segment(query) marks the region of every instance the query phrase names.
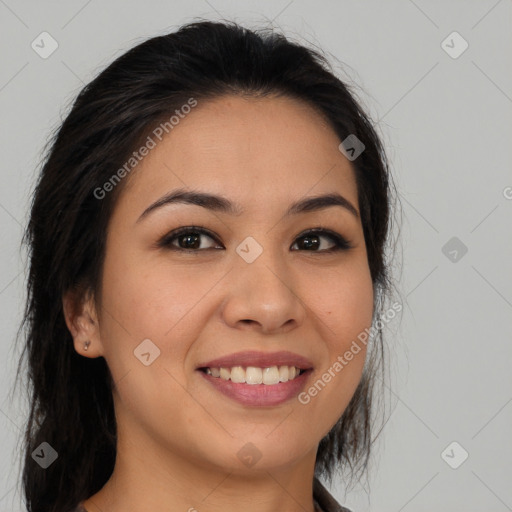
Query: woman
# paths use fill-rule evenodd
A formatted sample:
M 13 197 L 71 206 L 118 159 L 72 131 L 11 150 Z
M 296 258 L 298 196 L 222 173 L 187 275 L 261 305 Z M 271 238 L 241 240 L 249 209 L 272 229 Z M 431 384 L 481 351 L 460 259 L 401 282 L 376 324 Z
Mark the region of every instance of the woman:
M 82 90 L 51 144 L 33 199 L 30 219 L 24 239 L 30 248 L 29 292 L 25 315 L 32 410 L 26 428 L 23 485 L 29 512 L 179 510 L 344 511 L 318 480 L 331 477 L 337 468 L 347 468 L 355 475 L 366 467 L 370 455 L 373 389 L 382 356 L 382 329 L 369 336 L 391 286 L 384 249 L 390 230 L 391 181 L 383 147 L 367 116 L 321 55 L 277 34 L 249 31 L 234 23 L 195 22 L 173 33 L 146 40 L 120 57 Z

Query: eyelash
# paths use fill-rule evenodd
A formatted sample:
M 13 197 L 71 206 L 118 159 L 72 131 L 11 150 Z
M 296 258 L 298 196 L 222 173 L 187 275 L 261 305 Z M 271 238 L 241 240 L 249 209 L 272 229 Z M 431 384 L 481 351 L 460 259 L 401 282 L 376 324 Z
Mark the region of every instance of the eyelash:
M 189 226 L 176 229 L 165 235 L 158 243 L 158 247 L 165 248 L 179 252 L 192 253 L 196 253 L 207 250 L 219 250 L 214 248 L 202 249 L 185 249 L 172 244 L 173 241 L 181 236 L 188 234 L 199 234 L 208 236 L 217 243 L 220 244 L 217 238 L 209 231 L 198 226 Z M 300 234 L 297 239 L 305 238 L 309 236 L 325 236 L 335 243 L 335 247 L 325 250 L 304 251 L 321 254 L 330 253 L 349 250 L 353 247 L 350 242 L 336 232 L 319 227 L 308 230 Z

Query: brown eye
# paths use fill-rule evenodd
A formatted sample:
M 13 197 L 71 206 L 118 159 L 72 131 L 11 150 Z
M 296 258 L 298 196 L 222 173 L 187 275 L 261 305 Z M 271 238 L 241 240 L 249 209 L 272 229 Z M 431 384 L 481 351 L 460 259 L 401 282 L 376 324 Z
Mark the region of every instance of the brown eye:
M 174 250 L 183 251 L 198 252 L 201 250 L 210 249 L 209 247 L 201 247 L 201 238 L 206 237 L 212 240 L 216 240 L 214 236 L 202 228 L 191 226 L 177 229 L 168 234 L 159 242 L 159 246 L 168 248 Z M 173 243 L 177 240 L 177 244 Z
M 301 235 L 297 240 L 303 240 L 302 247 L 308 252 L 319 252 L 317 253 L 332 252 L 350 249 L 352 246 L 345 238 L 338 234 L 329 230 L 321 229 L 311 230 Z M 317 250 L 322 244 L 320 240 L 323 238 L 330 239 L 334 244 L 334 248 Z
M 199 252 L 204 250 L 219 249 L 223 249 L 217 238 L 210 232 L 201 227 L 191 226 L 179 228 L 165 235 L 158 244 L 159 247 L 164 247 L 173 250 L 187 252 Z M 300 235 L 294 245 L 298 245 L 300 251 L 312 252 L 321 254 L 351 249 L 352 246 L 344 237 L 332 231 L 321 228 L 317 228 L 306 232 Z M 221 247 L 201 247 L 201 242 L 203 236 L 218 243 Z M 333 247 L 327 249 L 323 247 L 322 239 L 327 239 L 332 242 Z

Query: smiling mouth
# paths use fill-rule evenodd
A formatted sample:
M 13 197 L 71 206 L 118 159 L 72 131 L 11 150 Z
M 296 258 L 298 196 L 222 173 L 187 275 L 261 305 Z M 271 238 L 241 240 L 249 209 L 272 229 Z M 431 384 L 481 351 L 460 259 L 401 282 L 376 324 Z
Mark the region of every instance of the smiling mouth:
M 226 367 L 207 367 L 199 368 L 200 371 L 212 377 L 227 381 L 229 380 L 234 383 L 254 385 L 262 384 L 267 385 L 275 385 L 293 380 L 307 371 L 294 366 L 280 365 L 282 366 L 260 367 L 249 366 L 245 367 L 240 366 Z

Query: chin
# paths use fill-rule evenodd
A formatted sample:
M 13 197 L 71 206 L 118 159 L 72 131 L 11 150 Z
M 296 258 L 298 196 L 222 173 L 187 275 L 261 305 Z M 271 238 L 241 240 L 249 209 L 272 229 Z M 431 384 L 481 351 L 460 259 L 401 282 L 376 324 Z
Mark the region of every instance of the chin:
M 295 442 L 284 443 L 280 438 L 272 439 L 265 432 L 258 435 L 246 436 L 242 438 L 231 438 L 217 444 L 209 443 L 209 452 L 204 456 L 220 470 L 240 474 L 253 474 L 259 471 L 265 473 L 275 471 L 295 464 L 313 450 L 316 445 L 297 438 Z

